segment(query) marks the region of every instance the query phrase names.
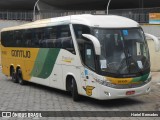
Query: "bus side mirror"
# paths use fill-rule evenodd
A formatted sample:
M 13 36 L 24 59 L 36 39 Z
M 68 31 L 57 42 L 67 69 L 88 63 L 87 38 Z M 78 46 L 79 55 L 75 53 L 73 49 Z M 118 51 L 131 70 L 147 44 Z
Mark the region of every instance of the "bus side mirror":
M 88 34 L 82 34 L 82 36 L 90 40 L 90 42 L 91 40 L 93 44 L 95 49 L 95 54 L 97 55 L 101 55 L 101 46 L 99 41 L 95 36 Z
M 155 51 L 158 52 L 160 51 L 160 43 L 159 39 L 155 36 L 147 33 L 145 33 L 145 36 L 152 39 L 154 41 L 155 47 Z

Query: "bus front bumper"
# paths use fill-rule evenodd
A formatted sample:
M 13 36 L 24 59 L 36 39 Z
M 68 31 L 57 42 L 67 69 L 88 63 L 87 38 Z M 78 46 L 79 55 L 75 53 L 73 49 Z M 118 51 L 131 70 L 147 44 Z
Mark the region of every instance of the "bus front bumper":
M 136 96 L 140 95 L 147 94 L 150 92 L 151 88 L 151 80 L 150 82 L 140 87 L 135 88 L 123 89 L 117 89 L 105 86 L 99 84 L 98 98 L 95 99 L 103 100 L 112 99 L 123 98 L 127 97 Z

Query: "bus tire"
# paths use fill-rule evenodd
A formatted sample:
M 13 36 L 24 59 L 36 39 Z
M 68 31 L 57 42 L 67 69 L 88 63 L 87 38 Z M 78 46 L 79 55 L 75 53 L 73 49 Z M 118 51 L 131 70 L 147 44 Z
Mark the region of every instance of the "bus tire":
M 77 86 L 77 85 L 74 78 L 72 78 L 71 88 L 71 92 L 73 100 L 75 101 L 79 101 L 80 99 L 80 97 L 78 93 Z
M 11 79 L 14 83 L 18 83 L 18 81 L 16 73 L 14 69 L 15 68 L 11 68 L 11 74 L 10 72 L 11 78 Z
M 25 85 L 25 81 L 23 79 L 22 73 L 21 69 L 18 69 L 17 74 L 18 81 L 20 85 Z

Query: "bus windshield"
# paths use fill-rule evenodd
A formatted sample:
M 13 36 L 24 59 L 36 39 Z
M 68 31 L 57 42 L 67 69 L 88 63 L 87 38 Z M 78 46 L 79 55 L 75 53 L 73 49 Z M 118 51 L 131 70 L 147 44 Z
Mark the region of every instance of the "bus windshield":
M 139 72 L 141 72 L 149 68 L 150 68 L 149 53 L 148 48 L 144 35 L 143 31 L 139 28 L 119 29 L 111 29 L 97 28 L 93 28 L 93 33 L 95 37 L 97 37 L 100 42 L 101 46 L 100 64 L 100 68 L 102 72 L 104 72 L 116 74 L 135 74 Z

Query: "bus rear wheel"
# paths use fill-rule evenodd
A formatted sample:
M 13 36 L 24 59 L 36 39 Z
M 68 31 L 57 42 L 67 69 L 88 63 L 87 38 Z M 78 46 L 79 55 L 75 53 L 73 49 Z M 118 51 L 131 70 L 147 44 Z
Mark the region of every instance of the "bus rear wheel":
M 72 78 L 71 87 L 71 91 L 72 97 L 74 101 L 79 101 L 80 99 L 80 97 L 78 93 L 77 86 L 77 85 L 74 78 Z
M 25 80 L 24 82 L 23 78 L 21 69 L 18 69 L 17 74 L 18 81 L 20 85 L 24 85 L 25 84 Z
M 12 68 L 11 69 L 11 74 L 10 72 L 11 76 L 11 80 L 15 83 L 19 83 L 18 82 L 15 70 Z

